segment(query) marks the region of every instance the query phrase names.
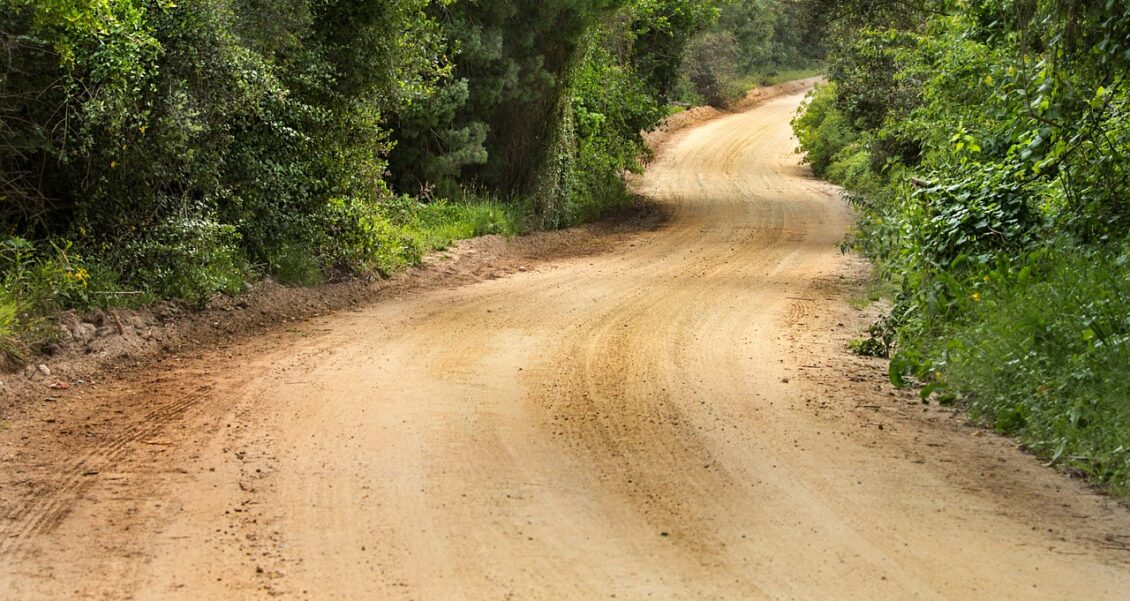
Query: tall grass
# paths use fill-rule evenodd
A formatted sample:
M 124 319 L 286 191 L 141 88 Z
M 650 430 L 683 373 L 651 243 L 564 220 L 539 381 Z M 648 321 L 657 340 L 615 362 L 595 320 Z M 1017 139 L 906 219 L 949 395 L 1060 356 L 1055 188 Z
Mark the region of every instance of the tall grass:
M 412 256 L 417 260 L 425 252 L 444 249 L 455 241 L 487 235 L 514 236 L 521 231 L 525 213 L 520 205 L 481 198 L 473 198 L 462 201 L 442 201 L 417 205 L 398 226 L 413 242 Z

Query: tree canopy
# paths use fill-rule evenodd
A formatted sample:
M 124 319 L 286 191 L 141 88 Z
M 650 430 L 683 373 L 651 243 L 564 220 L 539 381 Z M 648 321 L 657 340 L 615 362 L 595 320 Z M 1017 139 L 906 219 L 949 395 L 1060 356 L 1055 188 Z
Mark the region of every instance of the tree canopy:
M 303 284 L 369 270 L 392 271 L 454 235 L 562 226 L 593 218 L 628 201 L 622 174 L 640 167 L 645 153 L 640 132 L 658 124 L 674 101 L 699 101 L 682 66 L 695 39 L 719 27 L 721 15 L 735 29 L 778 9 L 765 2 L 665 0 L 555 0 L 540 3 L 494 0 L 3 0 L 0 5 L 0 269 L 5 278 L 0 296 L 0 342 L 52 309 L 177 297 L 200 302 L 218 292 L 234 292 L 260 276 Z M 741 42 L 752 49 L 759 34 L 746 33 Z

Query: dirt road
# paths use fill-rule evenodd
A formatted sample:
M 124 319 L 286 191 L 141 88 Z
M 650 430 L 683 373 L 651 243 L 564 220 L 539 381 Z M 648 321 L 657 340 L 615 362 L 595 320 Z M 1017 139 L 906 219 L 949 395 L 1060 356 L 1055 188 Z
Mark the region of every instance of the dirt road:
M 1130 599 L 1130 517 L 1114 503 L 1037 464 L 1007 441 L 969 427 L 949 412 L 925 407 L 883 385 L 882 364 L 848 355 L 844 345 L 870 318 L 847 304 L 863 267 L 836 247 L 852 217 L 834 190 L 799 167 L 787 124 L 801 97 L 792 95 L 679 134 L 647 173 L 641 188 L 672 215 L 660 231 L 640 233 L 612 252 L 546 263 L 506 278 L 392 299 L 360 310 L 295 324 L 289 331 L 166 365 L 148 379 L 136 378 L 42 416 L 77 432 L 91 427 L 90 441 L 42 458 L 23 452 L 36 432 L 21 423 L 0 434 L 6 519 L 0 522 L 0 596 L 6 599 L 159 599 L 528 600 L 657 599 L 687 600 Z

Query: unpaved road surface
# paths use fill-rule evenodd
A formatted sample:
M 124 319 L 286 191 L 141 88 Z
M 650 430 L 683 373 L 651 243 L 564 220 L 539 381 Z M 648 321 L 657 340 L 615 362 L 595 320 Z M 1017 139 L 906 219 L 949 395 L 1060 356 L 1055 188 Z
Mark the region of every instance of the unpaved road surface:
M 835 191 L 798 166 L 787 124 L 801 97 L 794 94 L 678 134 L 639 185 L 671 215 L 664 228 L 631 236 L 612 251 L 543 263 L 509 277 L 389 299 L 356 311 L 305 321 L 255 340 L 160 365 L 116 384 L 60 398 L 0 433 L 0 596 L 6 599 L 638 600 L 1129 599 L 1130 595 L 1130 521 L 1125 510 L 1019 452 L 1012 442 L 972 428 L 947 411 L 925 407 L 883 385 L 882 363 L 850 356 L 843 347 L 870 319 L 846 303 L 866 269 L 836 248 L 852 218 Z

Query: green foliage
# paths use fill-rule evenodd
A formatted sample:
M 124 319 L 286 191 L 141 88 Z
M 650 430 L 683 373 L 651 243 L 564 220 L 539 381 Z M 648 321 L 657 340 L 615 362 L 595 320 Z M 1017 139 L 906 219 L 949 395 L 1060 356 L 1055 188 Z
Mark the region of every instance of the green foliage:
M 469 198 L 457 202 L 439 201 L 424 204 L 412 203 L 409 213 L 401 212 L 395 219 L 397 224 L 413 242 L 414 246 L 421 252 L 445 249 L 454 241 L 488 235 L 514 236 L 521 233 L 523 219 L 526 213 L 525 208 L 515 203 L 503 203 L 487 199 Z
M 27 344 L 42 342 L 55 335 L 48 326 L 47 319 L 52 313 L 70 307 L 93 307 L 108 304 L 113 296 L 110 291 L 116 288 L 116 281 L 112 271 L 100 265 L 88 262 L 68 242 L 54 241 L 38 245 L 23 238 L 11 237 L 0 243 L 0 351 L 12 357 L 21 357 Z
M 890 375 L 897 384 L 919 382 L 924 398 L 960 399 L 977 415 L 1025 438 L 1032 448 L 1056 461 L 1081 469 L 1124 493 L 1127 489 L 1127 390 L 1117 374 L 1128 362 L 1123 341 L 1130 308 L 1126 303 L 1126 232 L 1130 219 L 1128 163 L 1130 148 L 1130 94 L 1125 75 L 1130 64 L 1130 7 L 1114 2 L 1066 3 L 1040 0 L 1017 12 L 1013 3 L 981 0 L 940 6 L 911 18 L 880 10 L 880 17 L 839 32 L 829 77 L 835 83 L 813 97 L 794 127 L 816 171 L 851 188 L 861 208 L 858 243 L 902 289 L 891 318 L 898 331 Z
M 0 244 L 0 268 L 4 272 L 3 288 L 9 298 L 19 305 L 21 315 L 30 312 L 46 312 L 89 300 L 88 294 L 92 284 L 92 274 L 82 257 L 72 252 L 70 244 L 51 243 L 44 249 L 40 249 L 27 240 L 20 238 L 11 238 Z
M 485 144 L 489 127 L 483 121 L 457 122 L 457 117 L 470 98 L 470 86 L 466 78 L 446 82 L 424 101 L 411 103 L 398 114 L 398 127 L 395 133 L 397 144 L 390 157 L 397 188 L 406 193 L 419 193 L 434 188 L 441 194 L 450 194 L 457 190 L 465 168 L 487 164 L 489 157 Z
M 331 265 L 344 272 L 356 269 L 363 271 L 376 270 L 383 274 L 388 274 L 419 261 L 419 248 L 414 247 L 410 238 L 396 228 L 380 207 L 355 197 L 341 197 L 332 199 L 320 216 L 326 236 L 314 238 L 314 254 L 319 257 L 321 263 Z
M 770 66 L 756 67 L 751 71 L 743 75 L 738 75 L 731 83 L 731 87 L 737 94 L 738 98 L 755 88 L 773 86 L 784 83 L 813 78 L 821 75 L 824 71 L 817 63 L 812 66 L 805 66 L 789 68 L 778 68 Z
M 235 293 L 256 277 L 272 276 L 288 284 L 308 285 L 365 271 L 394 272 L 458 238 L 493 233 L 509 235 L 529 227 L 560 227 L 593 219 L 630 202 L 623 175 L 640 168 L 643 132 L 662 118 L 689 42 L 719 16 L 717 3 L 682 0 L 555 0 L 538 4 L 441 0 L 11 0 L 0 4 L 0 237 L 11 240 L 0 298 L 0 332 L 29 332 L 31 323 L 54 310 L 175 297 L 202 304 L 216 294 Z M 483 190 L 506 203 L 476 200 L 466 189 Z
M 10 2 L 0 6 L 0 43 L 5 51 L 4 73 L 0 80 L 0 118 L 0 168 L 5 175 L 0 180 L 0 218 L 22 228 L 39 228 L 61 206 L 68 182 L 53 166 L 70 163 L 84 174 L 84 185 L 89 188 L 103 170 L 116 165 L 116 152 L 131 141 L 136 128 L 143 123 L 144 105 L 141 98 L 155 69 L 160 46 L 145 18 L 147 12 L 142 2 L 98 0 L 79 2 Z
M 20 331 L 19 322 L 20 306 L 17 300 L 5 289 L 0 289 L 0 352 L 8 356 L 18 356 L 20 343 Z
M 879 357 L 885 358 L 890 357 L 895 342 L 896 332 L 890 319 L 884 319 L 872 325 L 868 330 L 868 338 L 853 341 L 850 345 L 853 352 L 862 356 Z
M 821 70 L 824 51 L 811 7 L 804 3 L 783 3 L 770 0 L 718 0 L 717 13 L 701 23 L 693 36 L 682 45 L 682 69 L 669 94 L 688 104 L 708 103 L 715 106 L 724 107 L 744 97 L 750 89 L 813 76 Z
M 370 3 L 297 0 L 271 4 L 257 0 L 185 0 L 179 3 L 90 0 L 83 2 L 9 3 L 0 8 L 8 60 L 0 85 L 6 126 L 0 129 L 0 160 L 5 172 L 0 222 L 8 231 L 35 238 L 74 240 L 84 254 L 100 256 L 100 262 L 121 267 L 121 286 L 193 300 L 240 288 L 251 263 L 274 269 L 293 262 L 295 245 L 312 248 L 311 239 L 372 227 L 361 212 L 347 213 L 360 221 L 345 227 L 333 199 L 355 196 L 360 204 L 374 206 L 389 196 L 384 181 L 389 143 L 382 114 L 427 93 L 445 71 L 435 22 L 424 17 L 425 0 L 391 0 Z M 360 269 L 369 261 L 359 254 L 314 251 L 319 270 Z
M 430 13 L 441 25 L 447 54 L 454 60 L 451 76 L 430 97 L 397 113 L 397 146 L 390 158 L 401 193 L 416 193 L 422 188 L 433 188 L 442 194 L 452 194 L 462 185 L 480 186 L 500 193 L 529 196 L 540 180 L 567 98 L 565 90 L 570 69 L 576 64 L 588 31 L 625 4 L 626 0 L 556 0 L 539 4 L 535 9 L 515 1 L 487 2 L 460 2 L 432 6 Z
M 993 270 L 974 289 L 978 299 L 967 320 L 955 329 L 948 344 L 946 374 L 951 387 L 970 392 L 966 403 L 972 412 L 1006 432 L 1020 434 L 1034 451 L 1072 468 L 1081 469 L 1121 493 L 1130 492 L 1130 383 L 1123 375 L 1130 362 L 1130 248 L 1092 249 L 1061 241 L 1027 257 L 1007 270 Z
M 631 64 L 653 96 L 664 102 L 671 97 L 679 78 L 679 67 L 687 58 L 687 49 L 695 35 L 717 21 L 720 2 L 713 1 L 675 0 L 638 0 L 631 14 L 630 35 L 628 39 L 632 48 Z
M 841 50 L 830 64 L 828 78 L 838 86 L 839 93 L 835 96 L 837 107 L 853 127 L 862 130 L 875 130 L 881 127 L 889 115 L 902 116 L 917 106 L 919 90 L 914 81 L 899 77 L 905 56 L 899 51 L 914 43 L 914 38 L 908 34 L 894 29 L 867 29 L 860 32 L 854 43 Z
M 835 84 L 819 85 L 809 94 L 792 124 L 806 162 L 811 165 L 814 173 L 820 177 L 826 177 L 837 158 L 845 149 L 855 144 L 861 137 L 836 106 L 837 92 Z
M 817 14 L 813 7 L 802 3 L 789 3 L 772 0 L 731 0 L 722 3 L 719 19 L 715 30 L 730 33 L 734 38 L 737 51 L 737 70 L 743 73 L 772 72 L 819 63 L 824 56 L 823 35 L 817 26 L 816 18 Z
M 322 264 L 338 265 L 338 274 L 362 270 L 390 274 L 408 266 L 418 264 L 426 252 L 443 249 L 456 240 L 490 234 L 513 235 L 519 232 L 522 210 L 518 206 L 472 197 L 457 201 L 438 200 L 425 202 L 412 197 L 402 196 L 378 205 L 369 205 L 355 198 L 335 198 L 321 216 L 327 236 L 314 238 L 309 252 Z
M 144 283 L 148 293 L 160 298 L 178 298 L 201 304 L 216 292 L 232 294 L 241 290 L 249 269 L 238 247 L 239 236 L 234 227 L 203 218 L 166 222 L 128 244 L 112 256 L 124 270 L 124 281 Z
M 640 132 L 654 128 L 663 116 L 661 101 L 652 94 L 650 88 L 628 60 L 619 60 L 615 41 L 622 38 L 622 32 L 610 29 L 597 29 L 588 40 L 585 54 L 571 74 L 571 114 L 569 118 L 574 142 L 569 166 L 568 200 L 558 225 L 571 225 L 596 219 L 611 209 L 623 206 L 630 201 L 623 179 L 624 172 L 641 170 L 640 161 L 644 148 Z
M 684 73 L 697 95 L 713 106 L 722 107 L 732 100 L 733 93 L 728 82 L 735 77 L 738 48 L 734 36 L 728 32 L 709 31 L 695 37 L 686 48 L 688 58 L 685 62 Z
M 686 43 L 717 14 L 713 4 L 681 0 L 577 1 L 553 2 L 532 13 L 511 2 L 484 4 L 460 3 L 432 10 L 446 35 L 454 69 L 429 98 L 401 109 L 396 116 L 395 143 L 389 159 L 400 192 L 453 196 L 466 186 L 533 200 L 534 221 L 541 226 L 556 227 L 591 219 L 628 200 L 622 173 L 636 168 L 643 149 L 640 132 L 658 124 L 672 82 L 677 78 Z

